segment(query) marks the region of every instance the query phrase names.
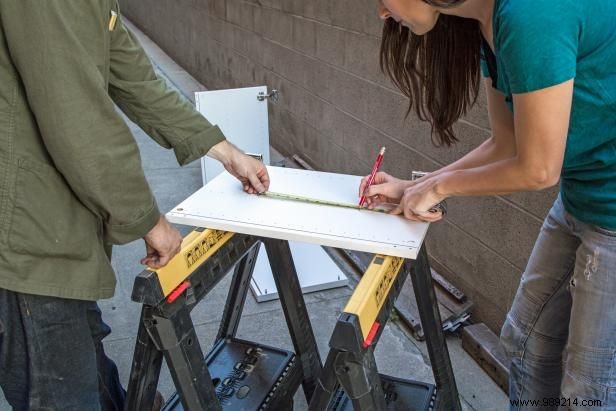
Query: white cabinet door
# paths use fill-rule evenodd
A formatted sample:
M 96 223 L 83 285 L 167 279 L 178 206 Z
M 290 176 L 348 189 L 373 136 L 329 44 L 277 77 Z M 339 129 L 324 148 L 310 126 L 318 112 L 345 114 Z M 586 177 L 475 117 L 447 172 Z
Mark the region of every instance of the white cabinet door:
M 267 99 L 261 101 L 257 98 L 260 92 L 267 96 L 267 86 L 234 89 L 198 92 L 194 94 L 197 110 L 214 125 L 218 125 L 229 141 L 245 152 L 263 155 L 264 164 L 270 165 L 269 140 L 269 133 Z M 201 162 L 203 180 L 204 184 L 225 170 L 219 162 L 208 157 L 202 157 Z

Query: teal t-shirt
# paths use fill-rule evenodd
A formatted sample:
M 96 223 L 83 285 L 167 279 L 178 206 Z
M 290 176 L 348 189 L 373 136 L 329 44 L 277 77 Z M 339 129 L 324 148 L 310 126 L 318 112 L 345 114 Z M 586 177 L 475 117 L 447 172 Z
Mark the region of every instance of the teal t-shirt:
M 495 53 L 484 49 L 484 59 L 491 61 L 489 70 L 486 61 L 482 62 L 484 75 L 492 77 L 493 85 L 506 95 L 510 109 L 514 110 L 511 95 L 538 90 L 559 84 L 574 78 L 574 93 L 570 124 L 561 178 L 561 194 L 566 210 L 583 222 L 614 230 L 616 226 L 616 1 L 574 0 L 496 0 L 493 18 L 494 43 Z

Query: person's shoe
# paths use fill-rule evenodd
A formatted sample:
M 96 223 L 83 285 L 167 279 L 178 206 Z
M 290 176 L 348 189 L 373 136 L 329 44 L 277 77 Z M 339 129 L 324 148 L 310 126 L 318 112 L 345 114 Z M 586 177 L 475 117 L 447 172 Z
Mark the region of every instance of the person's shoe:
M 165 402 L 163 395 L 158 391 L 157 390 L 153 404 L 152 411 L 160 411 L 162 408 Z

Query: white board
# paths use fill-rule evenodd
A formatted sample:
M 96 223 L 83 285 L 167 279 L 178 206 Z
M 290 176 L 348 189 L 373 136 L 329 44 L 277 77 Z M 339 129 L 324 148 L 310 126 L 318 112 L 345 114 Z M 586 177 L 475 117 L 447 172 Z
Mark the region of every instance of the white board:
M 207 91 L 195 93 L 195 101 L 197 110 L 212 123 L 218 125 L 221 130 L 228 140 L 245 152 L 263 155 L 263 163 L 270 164 L 267 100 L 258 101 L 259 93 L 267 94 L 267 86 L 223 90 Z M 223 172 L 224 168 L 221 163 L 208 157 L 201 158 L 203 184 Z
M 427 231 L 429 223 L 410 221 L 398 216 L 375 212 L 277 199 L 245 193 L 237 180 L 225 171 L 167 214 L 168 219 L 172 222 L 266 237 L 303 242 L 415 259 Z M 270 191 L 353 204 L 359 201 L 357 193 L 361 176 L 354 176 L 268 166 L 271 182 Z

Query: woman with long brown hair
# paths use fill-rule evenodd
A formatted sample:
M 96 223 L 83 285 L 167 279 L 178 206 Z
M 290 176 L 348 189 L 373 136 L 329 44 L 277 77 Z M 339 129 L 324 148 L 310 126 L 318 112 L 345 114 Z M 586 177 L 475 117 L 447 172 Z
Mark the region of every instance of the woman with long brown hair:
M 616 410 L 616 23 L 616 1 L 545 0 L 379 0 L 379 14 L 385 21 L 381 52 L 381 68 L 410 100 L 409 109 L 431 124 L 436 145 L 451 145 L 457 141 L 452 126 L 475 102 L 484 72 L 492 137 L 459 160 L 416 181 L 403 181 L 381 172 L 366 192 L 370 208 L 383 201 L 400 203 L 395 211 L 412 220 L 438 221 L 442 213 L 429 211 L 447 197 L 492 195 L 543 189 L 560 183 L 560 193 L 544 223 L 501 332 L 501 342 L 510 358 L 510 396 L 512 409 L 572 408 Z M 359 194 L 364 193 L 368 181 L 363 179 Z

